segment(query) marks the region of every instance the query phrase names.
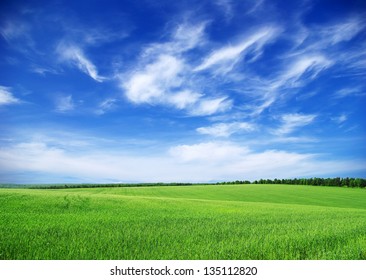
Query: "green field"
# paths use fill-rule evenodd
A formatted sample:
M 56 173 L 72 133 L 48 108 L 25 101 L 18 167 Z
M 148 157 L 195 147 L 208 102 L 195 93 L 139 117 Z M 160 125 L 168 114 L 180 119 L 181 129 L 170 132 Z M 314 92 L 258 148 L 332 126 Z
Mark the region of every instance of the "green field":
M 0 259 L 206 259 L 366 259 L 366 190 L 345 188 L 277 185 L 227 185 L 221 186 L 140 187 L 79 189 L 0 189 Z

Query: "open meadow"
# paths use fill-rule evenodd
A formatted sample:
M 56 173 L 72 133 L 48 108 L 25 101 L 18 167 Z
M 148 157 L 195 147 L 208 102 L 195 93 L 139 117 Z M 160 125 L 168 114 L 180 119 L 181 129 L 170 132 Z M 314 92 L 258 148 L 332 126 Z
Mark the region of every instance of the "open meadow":
M 0 189 L 0 259 L 88 259 L 93 260 L 116 259 L 157 259 L 221 259 L 366 259 L 366 189 L 283 185 L 201 185 L 199 186 L 182 186 L 70 189 Z

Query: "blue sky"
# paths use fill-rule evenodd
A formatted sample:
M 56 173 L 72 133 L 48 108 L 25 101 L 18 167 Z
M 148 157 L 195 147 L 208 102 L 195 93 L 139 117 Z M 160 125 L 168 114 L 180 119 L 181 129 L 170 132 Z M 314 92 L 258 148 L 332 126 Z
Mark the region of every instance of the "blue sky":
M 322 177 L 345 176 L 366 177 L 366 130 L 365 119 L 366 84 L 366 5 L 364 1 L 236 1 L 232 0 L 190 1 L 123 0 L 119 1 L 1 1 L 0 13 L 0 183 L 126 182 L 205 182 L 267 178 Z

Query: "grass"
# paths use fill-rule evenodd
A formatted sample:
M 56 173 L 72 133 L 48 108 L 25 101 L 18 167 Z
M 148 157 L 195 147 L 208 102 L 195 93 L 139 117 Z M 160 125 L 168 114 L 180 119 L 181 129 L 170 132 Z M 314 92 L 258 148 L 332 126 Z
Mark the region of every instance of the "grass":
M 17 189 L 0 189 L 0 259 L 206 259 L 366 259 L 366 190 L 344 188 L 278 185 L 226 185 L 221 186 L 144 187 L 132 188 L 60 189 L 55 190 Z

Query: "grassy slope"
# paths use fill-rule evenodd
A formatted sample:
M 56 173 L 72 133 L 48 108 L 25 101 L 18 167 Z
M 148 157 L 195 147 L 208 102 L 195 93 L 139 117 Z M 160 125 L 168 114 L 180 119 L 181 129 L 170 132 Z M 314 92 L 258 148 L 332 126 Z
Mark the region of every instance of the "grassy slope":
M 238 185 L 236 186 L 204 186 L 128 188 L 75 189 L 59 190 L 0 190 L 0 259 L 366 259 L 366 191 L 362 189 L 274 185 Z

